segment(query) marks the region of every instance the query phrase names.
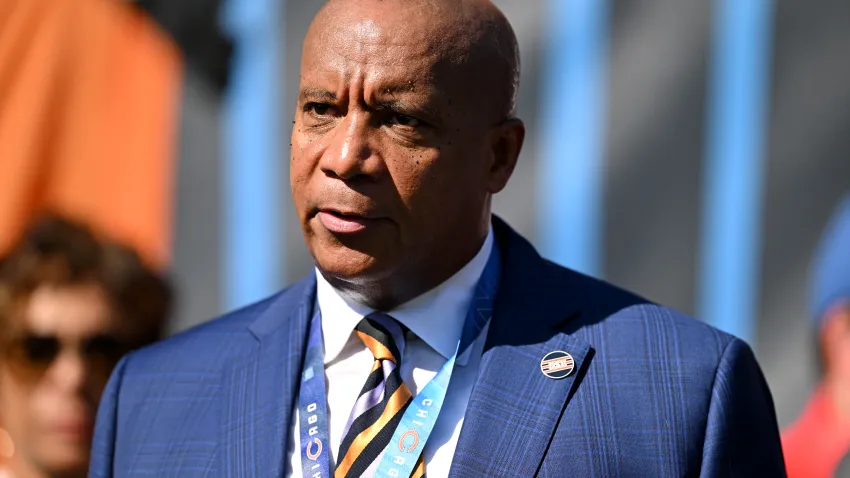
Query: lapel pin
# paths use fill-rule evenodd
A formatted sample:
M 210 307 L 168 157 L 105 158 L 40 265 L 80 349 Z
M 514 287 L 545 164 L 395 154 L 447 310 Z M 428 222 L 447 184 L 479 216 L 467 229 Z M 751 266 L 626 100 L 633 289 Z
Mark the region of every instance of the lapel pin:
M 573 371 L 575 367 L 575 363 L 573 358 L 569 353 L 562 351 L 552 351 L 544 356 L 540 365 L 542 373 L 546 376 L 553 379 L 562 379 L 568 377 Z

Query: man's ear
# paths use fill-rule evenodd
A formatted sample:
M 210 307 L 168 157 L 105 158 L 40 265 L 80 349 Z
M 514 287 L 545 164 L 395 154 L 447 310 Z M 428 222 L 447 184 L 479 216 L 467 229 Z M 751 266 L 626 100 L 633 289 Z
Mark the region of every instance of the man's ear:
M 515 168 L 525 138 L 525 125 L 519 118 L 511 118 L 494 127 L 492 131 L 491 147 L 492 149 L 491 162 L 488 166 L 488 188 L 491 195 L 500 192 L 507 184 Z

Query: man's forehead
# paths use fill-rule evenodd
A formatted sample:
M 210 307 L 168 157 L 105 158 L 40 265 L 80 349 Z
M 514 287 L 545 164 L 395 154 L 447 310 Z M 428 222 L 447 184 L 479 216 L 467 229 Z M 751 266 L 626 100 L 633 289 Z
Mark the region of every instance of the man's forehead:
M 438 37 L 427 29 L 422 29 L 410 22 L 400 23 L 387 18 L 379 19 L 368 17 L 364 18 L 350 14 L 326 23 L 317 20 L 308 33 L 302 54 L 302 67 L 330 66 L 339 69 L 343 63 L 365 63 L 392 64 L 400 61 L 432 59 L 439 56 Z
M 365 87 L 370 89 L 379 88 L 381 94 L 401 94 L 424 91 L 434 87 L 438 79 L 448 77 L 439 73 L 446 69 L 440 53 L 428 43 L 428 39 L 410 35 L 403 29 L 395 34 L 388 32 L 385 26 L 369 18 L 358 23 L 350 24 L 350 28 L 336 29 L 326 34 L 317 34 L 305 45 L 301 68 L 302 90 L 320 87 L 328 90 L 343 89 L 353 82 L 363 82 Z
M 461 5 L 467 0 L 332 0 L 320 11 L 314 19 L 310 28 L 326 26 L 333 28 L 338 28 L 342 26 L 362 28 L 367 28 L 377 26 L 401 28 L 413 25 L 421 29 L 430 30 L 443 28 L 446 23 L 453 23 L 458 20 L 463 9 Z
M 388 51 L 386 55 L 381 54 L 352 57 L 331 52 L 326 52 L 301 63 L 301 83 L 342 83 L 361 82 L 371 85 L 379 82 L 389 88 L 404 90 L 435 82 L 441 76 L 440 71 L 445 70 L 437 59 L 420 56 L 400 54 L 395 55 Z
M 351 35 L 366 43 L 379 43 L 387 40 L 387 36 L 382 26 L 371 18 L 364 18 L 353 24 L 351 28 Z

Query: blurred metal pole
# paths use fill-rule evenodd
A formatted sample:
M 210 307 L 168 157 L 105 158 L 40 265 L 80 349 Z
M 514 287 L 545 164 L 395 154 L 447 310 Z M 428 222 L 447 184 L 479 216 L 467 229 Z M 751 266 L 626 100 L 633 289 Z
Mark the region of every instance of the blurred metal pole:
M 607 0 L 549 0 L 544 46 L 540 116 L 541 123 L 538 170 L 538 229 L 542 253 L 553 261 L 591 275 L 601 276 L 603 268 L 603 206 L 602 201 L 603 141 L 606 82 L 607 46 L 609 4 Z
M 279 169 L 281 163 L 278 136 L 283 130 L 279 116 L 279 95 L 283 87 L 278 51 L 282 46 L 278 30 L 284 10 L 281 0 L 226 0 L 223 12 L 224 29 L 234 38 L 231 81 L 225 99 L 223 190 L 223 295 L 225 308 L 230 309 L 245 305 L 273 292 L 280 286 L 284 245 L 281 224 Z
M 763 198 L 765 125 L 768 107 L 769 73 L 772 33 L 773 6 L 771 0 L 715 0 L 712 62 L 710 66 L 707 149 L 705 165 L 699 301 L 699 316 L 711 324 L 752 344 L 755 338 L 760 271 L 762 202 Z

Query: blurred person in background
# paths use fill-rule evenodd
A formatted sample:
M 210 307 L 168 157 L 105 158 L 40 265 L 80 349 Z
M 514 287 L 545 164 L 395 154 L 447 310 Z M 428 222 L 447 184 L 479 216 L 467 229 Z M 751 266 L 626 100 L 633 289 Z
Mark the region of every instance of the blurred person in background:
M 34 222 L 0 262 L 0 427 L 5 429 L 13 445 L 13 454 L 0 467 L 0 478 L 85 477 L 88 467 L 95 415 L 99 400 L 112 369 L 126 352 L 158 340 L 171 305 L 171 291 L 166 281 L 144 265 L 137 254 L 127 247 L 99 239 L 86 226 L 55 216 L 46 216 Z
M 823 235 L 812 265 L 811 296 L 811 314 L 817 334 L 818 349 L 822 375 L 820 382 L 800 417 L 782 434 L 787 470 L 790 477 L 832 478 L 837 472 L 842 459 L 850 450 L 850 193 L 840 204 Z

